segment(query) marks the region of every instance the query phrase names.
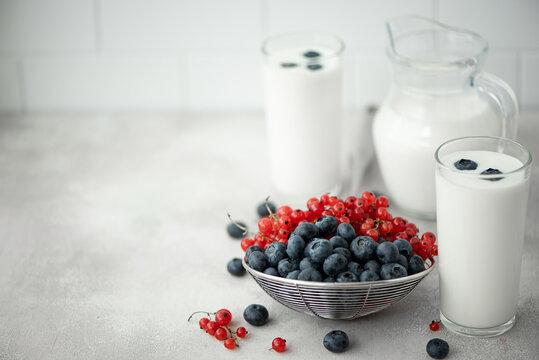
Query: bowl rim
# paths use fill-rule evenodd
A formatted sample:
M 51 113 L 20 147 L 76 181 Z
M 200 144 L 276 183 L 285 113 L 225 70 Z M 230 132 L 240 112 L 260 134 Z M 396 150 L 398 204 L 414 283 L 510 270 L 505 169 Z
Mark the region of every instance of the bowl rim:
M 297 286 L 315 287 L 334 288 L 338 289 L 345 288 L 360 288 L 364 287 L 368 289 L 383 287 L 407 283 L 416 280 L 420 280 L 426 276 L 436 267 L 437 263 L 434 259 L 434 257 L 429 257 L 424 263 L 430 262 L 430 265 L 424 270 L 418 273 L 395 279 L 370 281 L 366 282 L 355 282 L 341 283 L 333 282 L 311 281 L 293 279 L 289 279 L 264 273 L 251 268 L 246 262 L 245 255 L 242 260 L 242 264 L 247 271 L 252 275 L 256 275 L 257 278 L 261 278 L 269 281 L 280 282 L 286 284 Z

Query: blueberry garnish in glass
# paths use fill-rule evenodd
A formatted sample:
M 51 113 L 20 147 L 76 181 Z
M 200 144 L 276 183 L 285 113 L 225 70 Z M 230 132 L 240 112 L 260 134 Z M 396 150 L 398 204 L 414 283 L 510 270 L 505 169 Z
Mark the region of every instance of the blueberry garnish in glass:
M 311 50 L 304 53 L 303 56 L 309 58 L 315 58 L 320 56 L 321 55 L 320 53 L 316 51 Z
M 460 159 L 454 163 L 454 166 L 459 170 L 473 170 L 477 169 L 478 165 L 477 163 L 472 160 L 466 159 Z
M 480 173 L 482 175 L 500 174 L 504 174 L 500 170 L 492 168 L 488 168 Z M 493 181 L 497 181 L 503 179 L 503 177 L 497 177 L 493 178 L 485 179 L 486 180 Z

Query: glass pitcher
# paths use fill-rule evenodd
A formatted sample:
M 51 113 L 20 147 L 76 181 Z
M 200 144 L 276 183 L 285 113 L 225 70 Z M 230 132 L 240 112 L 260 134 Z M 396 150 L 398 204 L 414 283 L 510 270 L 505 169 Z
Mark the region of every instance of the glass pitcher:
M 392 65 L 393 77 L 388 96 L 375 117 L 373 124 L 373 140 L 383 179 L 392 201 L 407 214 L 433 220 L 436 214 L 434 175 L 435 171 L 434 151 L 442 143 L 453 138 L 476 135 L 500 136 L 512 139 L 516 138 L 516 120 L 518 113 L 518 105 L 513 90 L 504 82 L 495 76 L 481 72 L 488 50 L 488 45 L 485 39 L 473 32 L 448 26 L 426 18 L 415 16 L 403 16 L 388 21 L 387 26 L 390 42 L 387 53 Z

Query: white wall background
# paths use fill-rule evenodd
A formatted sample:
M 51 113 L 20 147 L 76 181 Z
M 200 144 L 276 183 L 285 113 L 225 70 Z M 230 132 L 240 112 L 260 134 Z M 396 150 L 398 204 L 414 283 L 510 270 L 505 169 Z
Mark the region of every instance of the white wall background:
M 347 45 L 345 93 L 346 107 L 359 108 L 371 103 L 378 103 L 384 98 L 389 82 L 388 65 L 383 52 L 387 41 L 384 22 L 389 17 L 406 14 L 419 14 L 478 32 L 490 42 L 491 50 L 486 69 L 505 79 L 515 89 L 523 110 L 539 110 L 539 0 L 190 0 L 0 0 L 0 111 L 29 112 L 38 111 L 215 110 L 260 110 L 263 102 L 259 47 L 262 40 L 270 35 L 295 30 L 321 30 L 341 36 Z

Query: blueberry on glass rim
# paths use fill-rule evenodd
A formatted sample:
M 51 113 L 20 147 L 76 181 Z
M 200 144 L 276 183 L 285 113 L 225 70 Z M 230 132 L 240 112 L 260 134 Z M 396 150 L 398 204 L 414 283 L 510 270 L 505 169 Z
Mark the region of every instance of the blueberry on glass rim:
M 320 53 L 316 51 L 311 50 L 304 53 L 303 56 L 309 58 L 315 58 L 320 56 L 321 55 Z
M 480 173 L 482 175 L 500 174 L 504 174 L 500 170 L 492 168 L 488 168 Z M 497 177 L 493 178 L 486 179 L 484 180 L 494 181 L 498 181 L 504 178 L 502 177 Z
M 473 170 L 477 169 L 478 164 L 472 160 L 468 159 L 460 159 L 454 163 L 454 166 L 459 170 Z

